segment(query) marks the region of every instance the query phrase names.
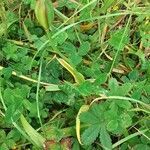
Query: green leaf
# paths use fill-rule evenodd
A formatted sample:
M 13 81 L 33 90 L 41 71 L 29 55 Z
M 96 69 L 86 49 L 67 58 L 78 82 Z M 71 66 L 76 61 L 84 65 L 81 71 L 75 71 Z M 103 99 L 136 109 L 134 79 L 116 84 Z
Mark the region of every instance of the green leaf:
M 83 42 L 80 46 L 78 50 L 78 55 L 83 56 L 87 55 L 87 54 L 90 50 L 90 44 L 87 40 L 86 42 Z
M 76 47 L 70 42 L 66 41 L 62 46 L 63 49 L 66 54 L 70 56 L 74 54 L 75 52 L 76 54 Z
M 98 118 L 91 113 L 92 112 L 85 112 L 81 114 L 80 117 L 80 118 L 83 123 L 91 124 L 95 124 L 99 123 L 99 122 Z
M 6 143 L 2 143 L 2 145 L 0 145 L 1 149 L 2 150 L 9 150 L 9 149 Z
M 82 105 L 81 108 L 80 108 L 76 118 L 76 132 L 77 138 L 80 144 L 82 144 L 80 134 L 80 118 L 79 117 L 81 113 L 88 111 L 89 107 L 89 105 Z
M 132 125 L 132 119 L 129 114 L 125 113 L 123 114 L 121 114 L 120 117 L 120 125 L 124 128 L 126 128 Z
M 80 62 L 81 64 L 82 59 L 81 55 L 80 57 L 77 53 L 74 54 L 69 57 L 71 63 L 75 66 L 77 66 Z
M 73 144 L 72 150 L 80 150 L 80 146 L 77 140 L 75 140 L 75 142 Z
M 52 23 L 54 19 L 54 10 L 53 5 L 51 1 L 52 0 L 45 0 L 46 10 L 47 8 L 47 14 L 48 20 L 49 28 L 52 29 Z
M 100 139 L 101 143 L 104 148 L 104 149 L 109 150 L 113 149 L 112 148 L 112 142 L 110 136 L 107 131 L 104 125 L 101 127 L 100 135 Z
M 36 145 L 37 146 L 42 148 L 45 141 L 45 139 L 34 129 L 32 127 L 27 121 L 23 115 L 21 115 L 20 119 L 23 127 L 26 132 L 30 137 L 31 139 Z
M 118 88 L 119 85 L 118 84 L 117 80 L 115 78 L 111 78 L 109 81 L 109 84 L 108 85 L 111 90 L 113 90 L 117 88 Z
M 150 47 L 150 39 L 149 41 L 150 37 L 150 36 L 148 32 L 147 33 L 142 31 L 140 33 L 142 38 L 143 39 L 141 39 L 144 47 L 146 48 Z M 150 25 L 149 26 L 150 28 Z
M 92 82 L 88 81 L 86 81 L 82 83 L 78 86 L 78 89 L 81 95 L 85 96 L 89 96 L 93 94 L 94 94 L 98 95 L 101 91 L 99 90 L 101 90 L 99 86 L 95 86 Z
M 8 30 L 13 24 L 19 20 L 17 17 L 17 15 L 12 11 L 7 10 L 9 11 L 5 11 L 5 8 L 0 7 L 0 17 L 2 20 L 2 24 L 0 20 L 0 28 L 1 26 L 0 31 L 0 37 L 5 34 L 7 34 Z M 3 16 L 7 18 L 2 19 L 4 18 L 2 17 L 1 17 L 1 13 L 6 15 Z M 2 7 L 2 2 L 1 5 Z
M 86 129 L 82 135 L 82 138 L 83 144 L 88 145 L 92 144 L 96 139 L 98 137 L 100 129 L 100 125 L 96 124 L 98 125 L 93 125 L 87 129 Z
M 9 68 L 3 68 L 2 70 L 2 74 L 3 74 L 5 79 L 9 79 L 11 77 L 12 73 L 12 71 L 13 71 L 11 67 L 7 67 Z
M 110 89 L 110 92 L 107 94 L 111 95 L 124 96 L 125 96 L 130 92 L 133 87 L 134 86 L 130 83 L 125 83 L 121 86 L 120 87 L 116 79 L 112 78 L 109 80 L 109 84 L 108 85 Z
M 16 121 L 20 118 L 21 112 L 19 111 L 20 109 L 20 105 L 15 106 L 17 105 L 15 104 L 13 104 L 9 106 L 6 111 L 5 116 L 5 121 L 8 123 L 12 123 L 12 117 L 14 121 Z
M 12 138 L 14 141 L 19 141 L 21 137 L 21 136 L 18 130 L 16 129 L 11 130 L 7 135 L 7 138 L 10 139 Z
M 117 95 L 118 91 L 118 87 L 119 87 L 117 80 L 113 78 L 112 77 L 109 81 L 108 86 L 110 90 L 109 95 Z
M 52 26 L 52 22 L 54 18 L 54 13 L 53 6 L 51 2 L 51 1 L 46 0 L 42 1 L 44 0 L 38 0 L 36 3 L 35 10 L 35 14 L 38 21 L 42 27 L 44 27 L 45 30 L 48 30 L 50 27 L 50 30 Z
M 130 103 L 132 102 L 119 100 L 115 102 L 120 108 L 125 108 L 123 109 L 130 110 L 128 109 L 132 108 L 132 104 Z
M 65 42 L 68 37 L 68 34 L 65 32 L 63 32 L 58 35 L 60 36 L 56 36 L 53 40 L 55 40 L 55 42 L 59 44 L 60 45 L 61 45 Z
M 46 91 L 60 91 L 60 89 L 58 85 L 52 84 L 48 86 L 45 86 Z
M 131 90 L 133 88 L 133 84 L 129 83 L 126 83 L 121 86 L 119 86 L 118 90 L 118 94 L 116 95 L 120 96 L 124 96 L 128 94 Z
M 150 146 L 145 144 L 138 144 L 134 146 L 133 149 L 138 150 L 149 150 L 150 148 Z
M 16 144 L 14 140 L 12 139 L 7 139 L 7 145 L 10 149 L 11 148 L 15 147 Z
M 0 143 L 4 142 L 2 141 L 5 140 L 6 136 L 6 134 L 4 130 L 0 130 L 0 136 L 1 134 L 0 139 Z
M 107 74 L 105 73 L 101 73 L 101 74 L 97 76 L 96 80 L 94 82 L 95 85 L 99 85 L 104 84 L 107 80 Z
M 82 138 L 83 144 L 88 145 L 93 143 L 98 136 L 100 131 L 101 126 L 104 122 L 105 124 L 104 115 L 104 105 L 98 104 L 100 105 L 94 104 L 93 104 L 87 112 L 83 112 L 80 116 L 80 121 L 84 124 L 88 125 L 88 128 L 84 130 L 83 135 L 82 133 Z
M 94 88 L 92 84 L 93 83 L 88 82 L 90 81 L 86 81 L 81 84 L 80 85 L 78 88 L 82 95 L 87 96 L 92 94 L 94 89 L 92 88 Z
M 80 15 L 80 20 L 84 20 L 87 19 L 92 18 L 92 12 L 96 5 L 96 0 L 92 0 L 94 1 L 83 1 L 84 6 L 85 7 L 81 8 Z
M 92 125 L 96 125 L 94 124 L 101 125 L 103 122 L 104 124 L 104 115 L 105 107 L 104 109 L 105 105 L 101 104 L 102 105 L 98 104 L 100 105 L 94 104 L 90 107 L 89 111 L 85 112 L 80 115 L 81 122 Z
M 65 68 L 71 73 L 75 80 L 75 82 L 79 84 L 83 82 L 84 80 L 84 76 L 80 73 L 74 68 L 64 60 L 60 58 L 58 59 L 57 59 L 61 65 Z
M 117 119 L 115 120 L 111 120 L 107 125 L 107 130 L 111 132 L 112 132 L 116 130 L 117 130 L 118 126 L 118 120 Z
M 20 117 L 20 115 L 23 108 L 22 106 L 23 104 L 23 99 L 24 93 L 27 91 L 21 91 L 24 89 L 15 88 L 17 89 L 12 90 L 8 88 L 4 91 L 4 93 L 5 103 L 7 107 L 7 109 L 5 115 L 5 120 L 7 123 L 11 123 L 12 122 L 11 119 L 12 117 L 15 121 L 18 120 Z M 10 95 L 11 93 L 11 97 Z
M 109 44 L 116 50 L 118 50 L 119 47 L 122 51 L 123 50 L 124 46 L 129 43 L 129 34 L 127 30 L 124 34 L 125 29 L 123 28 L 121 29 L 120 29 L 116 31 L 112 34 L 110 39 L 109 40 Z M 122 38 L 123 33 L 124 35 Z

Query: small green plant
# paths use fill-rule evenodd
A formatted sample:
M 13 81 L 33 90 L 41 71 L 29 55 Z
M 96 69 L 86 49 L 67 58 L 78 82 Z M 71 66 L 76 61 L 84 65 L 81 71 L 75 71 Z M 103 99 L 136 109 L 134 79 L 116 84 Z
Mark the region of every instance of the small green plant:
M 139 1 L 111 0 L 58 0 L 54 1 L 46 0 L 2 0 L 0 3 L 0 150 L 18 149 L 45 150 L 65 150 L 69 149 L 76 150 L 108 150 L 117 149 L 126 150 L 130 149 L 137 150 L 141 150 L 150 149 L 150 63 L 149 24 L 150 12 L 148 0 Z

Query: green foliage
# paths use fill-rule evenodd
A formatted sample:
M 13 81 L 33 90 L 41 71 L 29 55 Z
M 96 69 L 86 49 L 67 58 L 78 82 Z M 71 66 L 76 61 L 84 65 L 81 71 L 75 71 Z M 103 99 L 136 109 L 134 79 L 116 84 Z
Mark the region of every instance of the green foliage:
M 126 31 L 127 30 L 123 28 L 118 30 L 113 33 L 112 33 L 111 37 L 109 41 L 109 44 L 116 50 L 121 49 L 122 51 L 125 46 L 126 45 L 129 43 L 129 39 L 128 35 L 129 37 L 129 33 L 130 32 Z
M 104 126 L 101 128 L 100 135 L 100 139 L 101 143 L 105 150 L 106 149 L 112 149 L 112 144 L 110 136 L 107 131 L 105 127 Z
M 20 133 L 15 129 L 12 130 L 8 133 L 7 134 L 4 130 L 0 130 L 0 136 L 1 134 L 0 141 L 0 145 L 1 149 L 8 150 L 14 148 L 15 148 L 16 144 L 15 143 L 20 140 L 21 140 L 20 137 Z
M 150 69 L 149 50 L 150 44 L 149 39 L 149 2 L 146 0 L 132 2 L 134 1 L 105 0 L 100 1 L 94 0 L 62 0 L 52 1 L 46 0 L 42 1 L 30 0 L 2 0 L 0 3 L 0 150 L 15 149 L 30 149 L 37 150 L 39 146 L 44 149 L 71 149 L 76 150 L 119 149 L 123 150 L 132 149 L 149 149 L 150 145 L 150 135 L 149 131 L 150 125 L 149 117 L 150 113 Z M 85 106 L 85 112 L 78 111 Z
M 78 55 L 83 56 L 87 55 L 87 54 L 90 50 L 90 43 L 89 42 L 86 42 L 82 43 L 78 50 Z
M 109 80 L 108 86 L 110 90 L 109 95 L 113 96 L 111 95 L 125 96 L 130 92 L 133 86 L 131 83 L 125 83 L 122 85 L 120 87 L 117 81 L 117 80 L 112 78 L 112 79 Z
M 132 112 L 128 112 L 131 108 L 132 107 L 130 102 L 126 101 L 124 102 L 117 100 L 114 102 L 103 102 L 99 104 L 95 104 L 91 107 L 89 111 L 81 114 L 80 118 L 81 120 L 84 124 L 88 124 L 89 127 L 84 131 L 82 137 L 84 142 L 88 145 L 93 143 L 96 139 L 100 133 L 100 141 L 101 141 L 103 146 L 105 147 L 109 147 L 110 149 L 111 141 L 108 133 L 107 131 L 114 133 L 115 134 L 121 134 L 125 132 L 126 128 L 128 128 L 132 123 L 132 118 L 133 114 Z M 106 142 L 105 144 L 105 140 L 108 140 L 107 144 Z M 104 139 L 101 138 L 103 137 Z M 89 137 L 88 135 L 89 133 Z

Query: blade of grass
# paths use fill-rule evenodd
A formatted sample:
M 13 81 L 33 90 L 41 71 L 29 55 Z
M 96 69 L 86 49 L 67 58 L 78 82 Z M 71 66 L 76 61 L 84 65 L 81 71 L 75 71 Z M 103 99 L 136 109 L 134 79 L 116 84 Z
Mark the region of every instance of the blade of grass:
M 39 47 L 39 48 L 33 57 L 31 61 L 30 68 L 31 70 L 33 62 L 38 54 L 39 54 L 40 51 L 44 49 L 49 42 L 49 40 L 46 41 L 46 42 L 41 45 L 41 47 Z
M 64 21 L 68 20 L 69 18 L 63 14 L 58 10 L 55 8 L 54 9 L 54 10 L 57 16 L 58 16 Z
M 33 144 L 37 144 L 35 145 L 42 148 L 44 145 L 44 143 L 46 139 L 44 138 L 34 129 L 33 128 L 27 121 L 23 115 L 21 115 L 20 119 L 23 127 L 27 134 L 28 134 L 30 138 L 28 139 L 30 139 L 35 143 Z M 28 137 L 28 136 L 24 135 L 25 136 L 26 136 L 27 139 Z M 21 133 L 23 134 L 25 133 L 22 133 L 22 130 Z
M 13 70 L 12 75 L 13 75 L 22 79 L 25 80 L 35 83 L 38 83 L 38 81 L 31 78 L 27 77 L 23 75 L 19 75 L 14 71 Z M 44 86 L 57 86 L 54 84 L 47 83 L 45 82 L 41 82 L 40 80 L 40 84 Z M 0 71 L 3 71 L 1 70 L 6 69 L 2 66 L 0 66 Z
M 139 111 L 144 112 L 150 114 L 150 111 L 147 111 L 143 109 L 139 108 L 134 108 L 128 111 L 136 111 L 139 112 L 137 111 L 141 112 Z
M 97 16 L 92 18 L 79 21 L 68 25 L 59 30 L 54 34 L 53 33 L 52 39 L 56 37 L 63 32 L 71 28 L 72 27 L 73 27 L 83 22 L 90 21 L 98 20 L 102 19 L 107 18 L 118 16 L 131 14 L 140 15 L 145 14 L 143 13 L 136 12 L 130 11 L 124 11 L 126 12 L 122 12 L 111 14 L 105 14 L 107 15 Z M 49 42 L 49 40 L 48 40 L 46 41 L 45 41 L 41 47 L 39 49 L 35 55 L 33 59 L 34 60 L 36 56 L 41 50 L 45 48 L 45 47 Z
M 79 117 L 82 112 L 84 112 L 88 111 L 89 107 L 89 105 L 82 105 L 81 108 L 80 108 L 76 118 L 76 134 L 78 141 L 82 146 L 84 144 L 81 142 L 80 131 L 80 127 L 81 129 L 80 124 L 80 118 Z
M 12 123 L 15 128 L 23 135 L 26 139 L 35 144 L 32 140 L 20 127 L 17 123 L 13 121 L 13 120 L 12 118 Z
M 135 127 L 134 128 L 146 138 L 150 141 L 150 137 L 149 137 L 142 132 L 140 130 Z
M 5 115 L 0 109 L 0 115 L 4 117 L 5 117 Z
M 44 141 L 47 140 L 43 138 L 36 130 L 31 127 L 31 126 L 27 121 L 23 115 L 21 115 L 20 120 L 25 131 L 25 132 L 22 130 L 16 122 L 15 123 L 12 117 L 11 119 L 12 123 L 15 128 L 28 140 L 33 144 L 37 146 L 38 147 L 43 147 Z M 7 108 L 4 102 L 3 102 L 3 106 L 6 112 Z M 0 99 L 3 101 L 4 101 L 2 97 L 1 90 L 0 92 Z M 4 117 L 6 115 L 2 113 Z
M 40 83 L 41 78 L 42 66 L 43 56 L 41 56 L 40 67 L 39 68 L 38 79 L 36 93 L 36 102 L 37 114 L 41 127 L 43 127 L 40 113 L 39 104 L 39 97 Z
M 90 106 L 95 102 L 99 101 L 100 100 L 108 99 L 121 100 L 130 101 L 136 103 L 138 103 L 142 105 L 148 109 L 150 110 L 150 105 L 147 104 L 143 102 L 142 101 L 127 97 L 117 96 L 108 96 L 108 97 L 104 95 L 104 96 L 99 97 L 93 100 L 90 104 Z
M 1 86 L 0 88 L 0 99 L 2 104 L 5 111 L 7 110 L 7 107 L 6 106 L 3 98 L 2 95 Z
M 112 71 L 117 58 L 119 53 L 121 50 L 121 45 L 125 36 L 126 33 L 131 19 L 131 14 L 129 18 L 126 26 L 121 38 L 118 48 L 115 55 L 113 59 L 113 61 L 111 65 L 110 69 L 108 73 L 108 78 L 110 76 Z
M 94 3 L 98 1 L 96 0 L 92 0 L 92 1 L 85 5 L 80 9 L 77 11 L 69 18 L 62 24 L 56 29 L 59 29 L 63 26 L 72 18 L 80 12 Z
M 75 80 L 75 82 L 79 84 L 83 82 L 84 80 L 84 76 L 75 69 L 69 64 L 64 60 L 60 58 L 57 58 L 58 62 L 71 73 Z
M 148 131 L 148 129 L 144 129 L 146 130 L 143 130 L 139 132 L 134 133 L 120 140 L 114 144 L 112 146 L 113 149 L 117 147 L 123 143 L 131 139 L 132 138 L 133 138 L 144 133 Z
M 52 121 L 58 116 L 62 113 L 63 113 L 68 109 L 63 109 L 65 110 L 62 110 L 56 113 L 48 122 L 43 125 L 45 127 L 51 124 Z M 41 130 L 41 127 L 37 129 L 37 131 Z
M 31 35 L 26 25 L 25 26 L 25 22 L 23 22 L 23 28 L 26 36 L 30 43 L 31 41 L 32 43 Z
M 126 11 L 117 13 L 103 15 L 101 16 L 97 16 L 92 18 L 79 21 L 68 25 L 57 31 L 52 37 L 52 40 L 54 38 L 63 32 L 71 28 L 72 27 L 77 25 L 83 22 L 90 21 L 98 20 L 102 19 L 107 18 L 118 16 L 126 15 L 133 14 L 138 15 L 142 15 L 143 13 L 136 12 L 130 11 Z M 45 43 L 46 44 L 48 41 L 45 42 Z

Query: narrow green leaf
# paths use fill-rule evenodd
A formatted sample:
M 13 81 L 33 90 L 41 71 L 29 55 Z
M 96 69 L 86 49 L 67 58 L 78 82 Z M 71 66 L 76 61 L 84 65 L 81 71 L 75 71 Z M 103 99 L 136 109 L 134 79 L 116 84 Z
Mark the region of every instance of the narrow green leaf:
M 82 105 L 77 115 L 76 120 L 76 132 L 77 138 L 80 144 L 83 145 L 82 141 L 81 143 L 80 130 L 80 118 L 79 117 L 82 112 L 84 112 L 88 111 L 89 107 L 89 105 Z
M 35 14 L 38 21 L 42 27 L 45 27 L 43 28 L 47 30 L 49 27 L 48 22 L 47 18 L 48 19 L 46 14 L 47 12 L 46 11 L 45 0 L 38 0 L 36 3 L 35 10 Z
M 104 149 L 109 150 L 113 149 L 112 148 L 112 142 L 110 136 L 107 131 L 104 125 L 101 127 L 100 135 L 100 139 L 101 143 L 104 148 Z
M 26 36 L 29 41 L 32 42 L 31 34 L 30 33 L 27 27 L 23 21 L 23 28 Z
M 52 22 L 54 19 L 54 10 L 53 5 L 51 1 L 52 0 L 45 0 L 46 9 L 47 13 L 47 17 L 50 30 L 52 26 Z
M 43 0 L 38 0 L 36 3 L 35 10 L 35 14 L 38 21 L 42 27 L 44 27 L 45 30 L 49 30 L 47 29 L 51 28 L 53 19 L 54 19 L 54 11 L 51 1 Z
M 43 147 L 43 145 L 46 139 L 43 137 L 33 128 L 32 127 L 27 121 L 23 115 L 21 115 L 20 119 L 23 127 L 24 129 L 31 139 L 35 144 L 37 147 Z
M 69 64 L 64 60 L 60 58 L 57 58 L 57 59 L 61 65 L 65 68 L 71 73 L 75 80 L 75 82 L 79 84 L 83 82 L 84 80 L 84 76 L 75 69 Z
M 123 143 L 139 135 L 141 135 L 148 131 L 148 129 L 144 129 L 146 130 L 139 131 L 127 136 L 127 137 L 124 138 L 120 140 L 114 144 L 112 146 L 113 149 L 117 147 Z

